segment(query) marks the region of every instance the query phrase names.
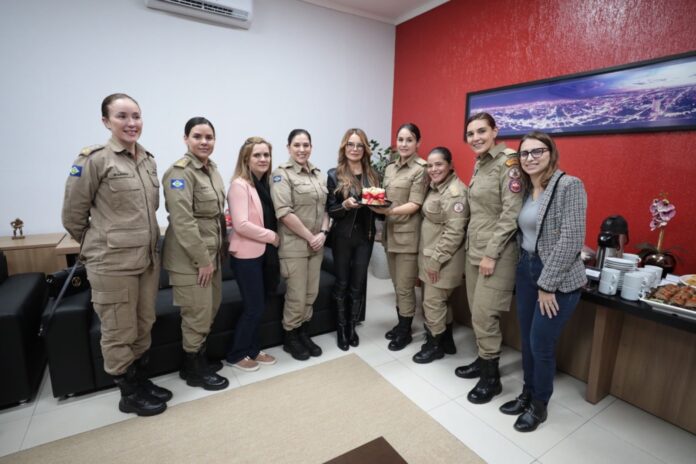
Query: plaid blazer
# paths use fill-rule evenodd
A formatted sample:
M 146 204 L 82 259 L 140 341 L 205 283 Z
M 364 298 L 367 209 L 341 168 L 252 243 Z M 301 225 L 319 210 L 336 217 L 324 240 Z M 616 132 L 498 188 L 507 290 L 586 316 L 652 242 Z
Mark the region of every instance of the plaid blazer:
M 549 292 L 571 292 L 585 285 L 587 281 L 584 266 L 580 256 L 585 239 L 587 198 L 582 181 L 557 169 L 553 175 L 542 197 L 537 216 L 537 235 L 536 252 L 542 261 L 543 269 L 537 284 L 540 289 Z

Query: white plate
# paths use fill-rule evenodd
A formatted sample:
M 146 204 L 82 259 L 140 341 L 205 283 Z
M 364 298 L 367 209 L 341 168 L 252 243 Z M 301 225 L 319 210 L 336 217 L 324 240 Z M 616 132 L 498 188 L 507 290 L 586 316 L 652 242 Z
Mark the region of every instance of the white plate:
M 675 315 L 681 318 L 688 319 L 696 322 L 696 311 L 691 310 L 671 305 L 657 301 L 644 298 L 640 298 L 640 300 L 651 306 L 655 311 L 663 313 Z
M 614 263 L 620 265 L 631 266 L 635 266 L 636 262 L 632 260 L 613 257 L 608 257 L 605 259 L 605 263 L 607 262 Z
M 696 284 L 693 282 L 696 282 L 696 274 L 690 274 L 686 275 L 683 275 L 679 278 L 681 282 L 692 287 L 696 287 Z M 690 279 L 692 283 L 688 283 Z

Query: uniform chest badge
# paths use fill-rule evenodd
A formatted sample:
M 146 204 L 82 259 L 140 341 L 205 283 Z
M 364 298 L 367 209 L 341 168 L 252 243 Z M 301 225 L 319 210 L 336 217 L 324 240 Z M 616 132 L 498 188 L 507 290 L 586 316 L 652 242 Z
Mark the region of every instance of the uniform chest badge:
M 282 180 L 282 176 L 278 175 L 274 176 L 272 180 L 273 180 L 274 183 L 277 183 L 281 181 Z
M 81 177 L 82 170 L 82 166 L 74 165 L 70 168 L 69 175 L 72 177 Z
M 453 210 L 457 213 L 462 213 L 464 210 L 464 205 L 462 202 L 458 202 L 453 205 Z
M 520 180 L 518 179 L 511 179 L 508 184 L 509 190 L 513 193 L 519 193 L 522 189 L 522 185 Z
M 170 182 L 170 187 L 171 189 L 182 190 L 185 188 L 185 180 L 183 179 L 171 179 Z
M 511 179 L 518 179 L 522 176 L 518 167 L 514 167 L 509 170 L 508 175 Z

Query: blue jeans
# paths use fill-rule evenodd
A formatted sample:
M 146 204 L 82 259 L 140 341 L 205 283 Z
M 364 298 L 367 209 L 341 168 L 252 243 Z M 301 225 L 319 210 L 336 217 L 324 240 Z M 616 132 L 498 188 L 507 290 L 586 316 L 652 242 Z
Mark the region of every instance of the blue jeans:
M 541 314 L 538 302 L 538 288 L 536 284 L 543 269 L 543 264 L 538 256 L 522 250 L 516 274 L 516 298 L 518 319 L 520 327 L 522 344 L 522 356 L 524 375 L 524 389 L 529 391 L 534 399 L 548 403 L 553 391 L 553 381 L 556 369 L 555 349 L 558 338 L 564 326 L 574 312 L 580 297 L 580 289 L 569 293 L 556 292 L 555 296 L 559 307 L 558 314 L 552 318 Z
M 243 359 L 247 356 L 254 360 L 260 352 L 259 343 L 259 329 L 261 318 L 265 310 L 265 300 L 263 270 L 264 256 L 251 259 L 240 259 L 230 255 L 230 265 L 234 271 L 236 280 L 239 287 L 243 302 L 243 311 L 235 327 L 233 339 L 226 356 L 226 360 L 231 363 L 235 363 Z

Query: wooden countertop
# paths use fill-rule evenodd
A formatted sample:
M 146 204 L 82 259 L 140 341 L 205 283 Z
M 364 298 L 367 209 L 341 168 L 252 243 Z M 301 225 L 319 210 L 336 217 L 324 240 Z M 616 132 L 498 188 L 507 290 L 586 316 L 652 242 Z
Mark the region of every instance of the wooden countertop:
M 66 235 L 65 233 L 51 233 L 49 234 L 33 234 L 27 235 L 22 239 L 12 239 L 12 236 L 4 236 L 0 237 L 0 250 L 6 251 L 39 248 L 52 247 L 56 246 Z

